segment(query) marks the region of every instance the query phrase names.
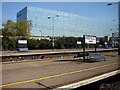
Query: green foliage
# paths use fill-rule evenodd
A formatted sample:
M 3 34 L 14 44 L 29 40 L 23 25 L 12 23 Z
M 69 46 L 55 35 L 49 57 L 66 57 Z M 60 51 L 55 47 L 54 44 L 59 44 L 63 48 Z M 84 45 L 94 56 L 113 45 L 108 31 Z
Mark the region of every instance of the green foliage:
M 9 49 L 12 50 L 16 50 L 17 43 L 17 39 L 16 38 L 12 38 L 11 40 L 10 38 Z M 11 42 L 12 42 L 12 43 L 11 44 Z
M 60 49 L 67 49 L 76 48 L 77 46 L 77 41 L 83 40 L 80 38 L 71 37 L 67 37 L 65 38 L 61 38 L 56 40 L 55 43 L 55 48 Z
M 60 38 L 55 40 L 55 49 L 70 49 L 78 47 L 77 46 L 77 41 L 83 40 L 82 39 L 82 38 L 68 37 L 66 38 Z M 27 39 L 28 41 L 28 46 L 29 50 L 33 50 L 46 49 L 52 49 L 52 40 L 50 41 L 45 39 L 39 40 L 31 39 Z M 17 46 L 17 42 L 18 38 L 8 38 L 7 36 L 7 38 L 3 38 L 2 42 L 3 50 L 16 50 Z M 24 38 L 19 38 L 20 39 L 26 39 Z
M 7 23 L 3 24 L 5 23 L 1 24 L 3 25 L 3 27 L 0 31 L 2 31 L 3 38 L 2 43 L 3 50 L 16 50 L 17 46 L 17 42 L 18 38 L 21 39 L 27 39 L 28 41 L 28 46 L 29 50 L 33 50 L 37 49 L 35 50 L 42 49 L 52 49 L 52 39 L 51 41 L 47 40 L 43 39 L 45 40 L 39 40 L 29 39 L 30 35 L 30 31 L 32 28 L 32 21 L 30 20 L 31 21 L 23 20 L 18 20 L 18 22 L 16 22 L 16 23 L 11 20 L 8 20 Z M 63 37 L 61 38 L 55 39 L 55 49 L 67 49 L 76 48 L 77 44 L 77 41 L 81 41 L 82 39 L 83 38 L 67 37 Z
M 4 38 L 2 41 L 2 49 L 4 50 L 8 50 L 9 48 L 9 43 L 10 43 L 8 39 L 10 38 L 6 39 L 8 38 Z
M 57 40 L 55 42 L 55 48 L 58 49 L 64 49 L 65 48 L 62 42 L 63 41 Z
M 37 40 L 32 39 L 28 40 L 28 47 L 30 50 L 41 49 L 50 49 L 52 44 L 51 43 L 50 41 L 45 39 L 43 40 Z
M 16 23 L 16 33 L 17 31 L 16 35 L 19 36 L 30 37 L 30 32 L 32 25 L 32 21 L 31 20 L 29 21 L 25 21 L 21 19 L 17 21 L 19 22 Z
M 11 20 L 8 20 L 7 23 L 3 23 L 2 25 L 3 27 L 4 28 L 0 29 L 0 33 L 1 31 L 3 36 L 2 40 L 2 44 L 3 50 L 16 50 L 16 45 L 18 37 L 19 39 L 22 38 L 26 39 L 30 37 L 30 31 L 32 28 L 32 21 L 30 20 L 31 21 L 24 20 L 20 19 L 22 20 L 18 20 L 18 22 L 16 22 L 16 23 Z
M 5 50 L 16 50 L 17 40 L 17 38 L 13 38 L 11 39 L 7 38 L 3 38 L 2 43 L 2 49 Z
M 3 28 L 1 29 L 3 37 L 5 38 L 9 37 L 10 38 L 16 36 L 20 36 L 18 37 L 22 36 L 20 37 L 26 37 L 26 38 L 30 37 L 30 31 L 32 28 L 32 21 L 31 20 L 29 21 L 20 19 L 20 21 L 19 19 L 17 23 L 16 21 L 16 23 L 11 20 L 8 20 L 6 24 L 3 23 L 2 26 L 3 24 Z
M 65 39 L 66 44 L 65 42 L 64 44 L 65 48 L 69 48 L 67 49 L 71 48 L 75 48 L 76 46 L 76 42 L 73 37 L 69 37 Z
M 16 28 L 17 34 L 15 35 L 20 36 L 26 36 L 27 32 L 27 23 L 26 25 L 24 20 L 19 20 L 16 24 Z
M 39 48 L 39 44 L 38 40 L 37 40 L 32 39 L 28 40 L 28 48 L 32 50 L 38 49 Z
M 39 48 L 42 49 L 50 49 L 52 45 L 52 44 L 49 40 L 43 39 L 44 40 L 40 40 L 39 44 Z
M 8 37 L 17 35 L 16 34 L 15 28 L 15 24 L 12 20 L 8 20 L 6 24 L 2 23 L 4 24 L 2 24 L 4 28 L 0 29 L 2 30 L 2 33 L 3 37 Z

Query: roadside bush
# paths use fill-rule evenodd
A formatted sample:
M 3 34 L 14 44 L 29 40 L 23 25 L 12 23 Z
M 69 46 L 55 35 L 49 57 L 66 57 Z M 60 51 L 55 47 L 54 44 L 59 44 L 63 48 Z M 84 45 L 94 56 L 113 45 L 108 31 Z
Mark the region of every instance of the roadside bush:
M 40 40 L 39 43 L 39 49 L 51 49 L 52 45 L 52 44 L 49 40 L 43 39 L 44 40 Z
M 10 43 L 8 39 L 9 38 L 3 38 L 2 41 L 2 50 L 6 50 L 4 51 L 8 50 L 9 44 Z
M 63 44 L 60 40 L 56 40 L 55 43 L 55 48 L 58 49 L 65 49 L 64 45 Z
M 34 50 L 39 49 L 39 40 L 29 39 L 28 42 L 28 46 L 29 50 Z
M 17 39 L 15 38 L 10 39 L 8 38 L 3 38 L 2 41 L 2 50 L 6 50 L 4 51 L 9 50 L 16 50 L 17 43 Z
M 64 38 L 66 37 L 62 38 L 55 39 L 55 43 L 54 41 L 55 45 L 55 49 L 70 49 L 78 47 L 77 46 L 77 41 L 82 41 L 82 38 L 68 37 Z M 45 39 L 39 40 L 31 39 L 27 39 L 28 41 L 28 49 L 31 50 L 47 49 L 52 49 L 52 40 L 50 41 Z M 2 49 L 5 50 L 16 50 L 17 46 L 17 42 L 18 38 L 13 38 L 9 39 L 11 38 L 3 38 L 2 41 Z M 26 39 L 24 38 L 19 38 L 20 39 Z
M 61 38 L 60 40 L 66 50 L 67 49 L 76 48 L 77 44 L 76 41 L 77 43 L 77 39 L 76 39 L 72 37 L 69 37 L 65 38 Z
M 9 48 L 8 46 L 9 50 L 16 50 L 17 44 L 17 39 L 15 38 L 11 38 L 13 39 L 10 39 L 9 43 L 10 41 L 9 46 Z

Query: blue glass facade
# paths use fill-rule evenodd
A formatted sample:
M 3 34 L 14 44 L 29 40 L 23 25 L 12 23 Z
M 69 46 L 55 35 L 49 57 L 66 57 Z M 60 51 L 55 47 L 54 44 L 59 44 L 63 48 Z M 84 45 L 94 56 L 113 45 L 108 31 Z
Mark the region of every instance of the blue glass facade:
M 57 36 L 71 36 L 80 37 L 87 34 L 91 35 L 95 35 L 99 37 L 99 36 L 112 35 L 112 32 L 114 32 L 109 29 L 111 29 L 115 31 L 117 31 L 118 27 L 118 25 L 117 24 L 113 22 L 109 22 L 101 20 L 94 19 L 82 16 L 69 13 L 60 12 L 58 11 L 45 9 L 34 7 L 26 6 L 28 7 L 26 7 L 17 13 L 17 20 L 20 19 L 24 19 L 24 21 L 27 17 L 27 20 L 32 20 L 32 24 L 33 26 L 31 31 L 31 35 L 34 36 L 41 36 L 41 32 L 42 34 L 42 36 L 52 36 L 53 24 L 53 17 L 54 19 L 54 35 Z M 59 15 L 59 17 L 56 16 Z M 50 17 L 50 19 L 47 18 Z

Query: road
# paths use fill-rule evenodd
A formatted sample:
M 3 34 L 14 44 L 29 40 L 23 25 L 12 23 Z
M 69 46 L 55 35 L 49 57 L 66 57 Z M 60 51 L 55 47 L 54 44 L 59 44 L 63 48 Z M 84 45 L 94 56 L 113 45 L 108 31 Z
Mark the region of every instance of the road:
M 29 62 L 4 64 L 2 66 L 2 85 L 0 85 L 0 87 L 5 88 L 46 88 L 48 89 L 58 87 L 67 84 L 75 82 L 89 78 L 95 76 L 108 72 L 118 69 L 120 64 L 119 58 L 117 54 L 117 52 L 111 52 L 109 53 L 105 53 L 101 56 L 105 56 L 106 60 L 107 61 L 102 60 L 98 60 L 95 62 L 81 62 L 83 61 L 78 59 L 72 60 L 74 59 L 60 60 L 47 60 L 43 61 Z

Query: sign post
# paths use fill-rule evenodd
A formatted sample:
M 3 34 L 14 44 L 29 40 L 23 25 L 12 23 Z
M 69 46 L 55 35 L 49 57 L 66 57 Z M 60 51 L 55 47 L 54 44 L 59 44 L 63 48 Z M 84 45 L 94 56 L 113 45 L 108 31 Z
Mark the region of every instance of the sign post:
M 85 35 L 83 35 L 83 62 L 85 62 Z
M 96 43 L 95 45 L 95 54 L 96 52 Z
M 18 40 L 17 45 L 17 50 L 20 51 L 28 51 L 27 44 L 27 40 Z
M 81 45 L 81 41 L 76 41 L 78 42 L 76 43 Z
M 88 44 L 96 44 L 96 36 L 89 35 L 85 35 L 85 43 Z
M 83 35 L 83 60 L 85 63 L 85 44 L 95 44 L 95 54 L 96 52 L 96 36 L 90 35 Z
M 78 48 L 80 47 L 78 46 L 79 44 L 81 48 L 81 43 L 82 45 L 81 41 L 77 41 L 77 48 Z

